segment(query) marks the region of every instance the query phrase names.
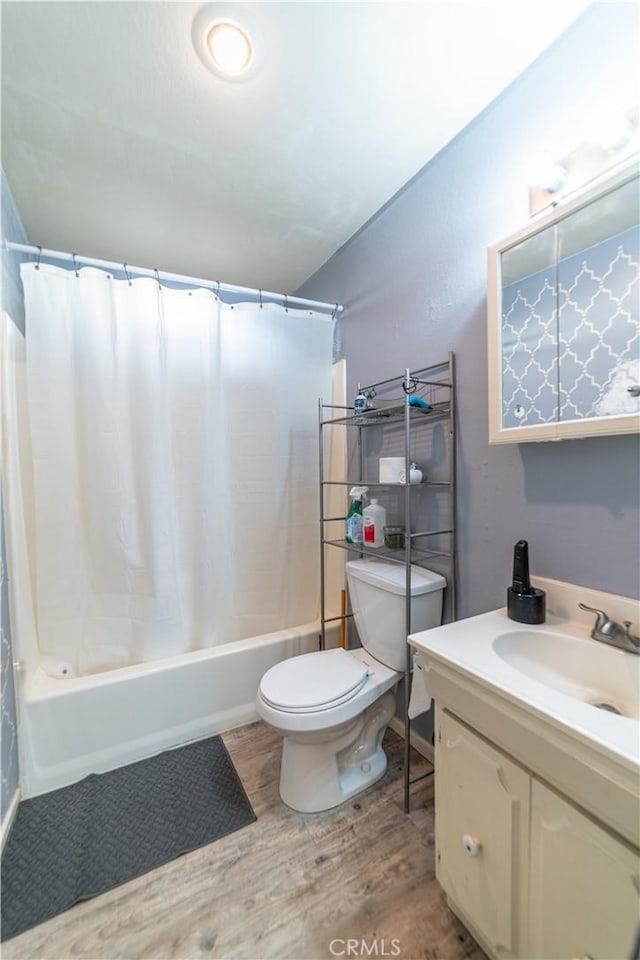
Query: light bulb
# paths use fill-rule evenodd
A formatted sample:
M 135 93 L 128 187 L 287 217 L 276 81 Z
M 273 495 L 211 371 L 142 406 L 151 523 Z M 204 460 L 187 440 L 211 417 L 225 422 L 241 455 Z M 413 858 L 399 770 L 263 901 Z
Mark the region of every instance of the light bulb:
M 531 157 L 525 170 L 525 180 L 532 187 L 536 186 L 550 193 L 557 192 L 567 181 L 567 170 L 559 164 L 553 161 L 549 154 L 539 153 Z
M 616 104 L 611 101 L 600 101 L 593 110 L 588 127 L 587 138 L 591 143 L 599 146 L 607 152 L 612 153 L 618 152 L 628 145 L 633 135 L 632 126 Z
M 244 4 L 221 0 L 207 3 L 198 10 L 193 20 L 191 31 L 192 42 L 198 57 L 207 70 L 230 83 L 243 83 L 255 77 L 259 72 L 265 60 L 265 44 L 259 20 L 253 17 Z
M 253 56 L 253 48 L 250 37 L 242 27 L 231 21 L 219 21 L 211 26 L 206 39 L 207 47 L 216 66 L 220 71 L 231 76 L 238 76 L 250 67 Z

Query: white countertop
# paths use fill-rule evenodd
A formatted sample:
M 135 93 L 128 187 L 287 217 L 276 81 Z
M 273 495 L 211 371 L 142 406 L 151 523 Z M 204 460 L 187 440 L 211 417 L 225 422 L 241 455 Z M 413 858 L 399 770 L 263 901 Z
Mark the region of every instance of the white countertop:
M 505 608 L 411 635 L 408 642 L 427 659 L 422 673 L 428 689 L 430 667 L 441 664 L 476 682 L 486 689 L 526 709 L 630 768 L 640 770 L 640 721 L 635 718 L 613 714 L 535 680 L 509 663 L 498 654 L 494 642 L 499 636 L 516 631 L 531 631 L 531 643 L 535 644 L 536 635 L 545 635 L 546 646 L 556 640 L 553 634 L 564 634 L 579 639 L 579 644 L 598 644 L 605 652 L 595 651 L 605 664 L 609 662 L 608 657 L 618 658 L 616 668 L 622 667 L 633 684 L 640 681 L 640 657 L 617 650 L 590 638 L 590 627 L 584 622 L 574 622 L 548 612 L 546 623 L 538 626 L 519 624 L 509 619 Z M 607 670 L 602 669 L 603 700 L 607 695 Z

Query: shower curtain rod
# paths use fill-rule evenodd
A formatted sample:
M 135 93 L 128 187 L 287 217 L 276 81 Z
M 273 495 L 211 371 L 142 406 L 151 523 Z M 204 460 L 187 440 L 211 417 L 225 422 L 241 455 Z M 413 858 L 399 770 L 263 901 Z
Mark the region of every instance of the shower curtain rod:
M 225 292 L 258 295 L 262 298 L 281 300 L 286 307 L 290 306 L 335 315 L 343 310 L 343 306 L 339 304 L 334 305 L 273 292 L 166 272 L 148 268 L 132 266 L 127 263 L 120 263 L 92 258 L 64 252 L 47 249 L 37 246 L 10 241 L 6 241 L 6 250 L 38 255 L 40 257 L 69 261 L 73 263 L 98 267 L 151 277 L 157 280 L 161 279 L 213 289 L 218 293 L 221 291 Z

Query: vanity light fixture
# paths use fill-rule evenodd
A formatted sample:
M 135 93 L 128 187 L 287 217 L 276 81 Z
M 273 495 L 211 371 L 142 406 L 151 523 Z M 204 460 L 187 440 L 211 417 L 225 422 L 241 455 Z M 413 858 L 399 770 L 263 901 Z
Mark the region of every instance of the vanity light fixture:
M 245 81 L 255 74 L 262 62 L 264 50 L 261 33 L 241 3 L 210 3 L 201 8 L 194 19 L 192 30 L 192 40 L 196 51 L 201 61 L 208 70 L 227 81 Z
M 539 154 L 531 158 L 524 171 L 525 181 L 529 187 L 530 215 L 535 216 L 543 210 L 558 203 L 639 154 L 640 142 L 640 131 L 639 108 L 637 104 L 626 113 L 610 101 L 603 101 L 593 106 L 583 132 L 585 140 L 570 153 L 554 161 L 549 154 Z
M 609 154 L 615 154 L 625 149 L 632 140 L 634 133 L 631 121 L 624 114 L 617 105 L 610 101 L 601 101 L 596 106 L 591 117 L 587 132 L 587 141 L 593 145 L 600 147 Z
M 532 156 L 525 170 L 525 178 L 530 187 L 537 187 L 549 193 L 555 193 L 564 186 L 567 178 L 567 171 L 562 165 L 553 161 L 549 154 L 542 153 Z

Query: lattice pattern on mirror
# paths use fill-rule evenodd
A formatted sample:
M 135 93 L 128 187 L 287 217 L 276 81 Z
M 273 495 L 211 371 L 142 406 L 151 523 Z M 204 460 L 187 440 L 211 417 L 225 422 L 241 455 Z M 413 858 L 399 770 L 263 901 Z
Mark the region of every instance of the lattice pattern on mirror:
M 635 396 L 627 389 L 640 384 L 640 318 L 639 314 L 640 228 L 632 228 L 502 288 L 502 411 L 504 428 L 602 416 L 612 416 L 640 411 L 640 397 Z

